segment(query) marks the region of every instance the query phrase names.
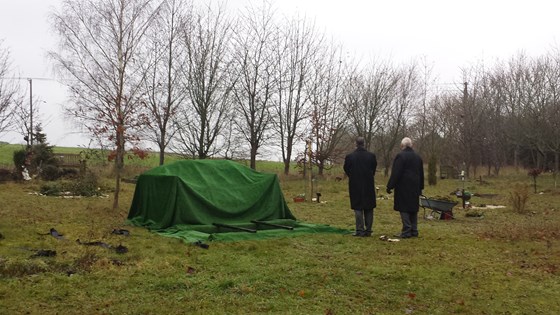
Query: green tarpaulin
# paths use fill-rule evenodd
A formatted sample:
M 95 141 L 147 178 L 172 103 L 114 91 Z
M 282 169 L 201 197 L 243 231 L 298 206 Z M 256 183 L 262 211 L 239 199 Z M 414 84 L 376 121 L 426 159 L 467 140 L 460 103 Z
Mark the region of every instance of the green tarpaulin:
M 135 191 L 128 217 L 128 223 L 138 226 L 144 226 L 163 235 L 181 238 L 187 241 L 200 240 L 229 240 L 253 238 L 265 238 L 274 235 L 296 235 L 305 232 L 345 232 L 327 226 L 299 223 L 290 211 L 284 198 L 276 175 L 258 172 L 233 161 L 223 160 L 184 160 L 157 167 L 142 174 L 138 177 Z

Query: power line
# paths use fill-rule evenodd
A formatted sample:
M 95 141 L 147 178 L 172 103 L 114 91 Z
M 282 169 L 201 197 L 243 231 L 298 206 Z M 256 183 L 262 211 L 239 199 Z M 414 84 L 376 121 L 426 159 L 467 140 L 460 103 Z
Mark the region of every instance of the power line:
M 26 80 L 33 79 L 31 80 L 49 81 L 53 81 L 58 82 L 57 80 L 53 78 L 31 77 L 0 77 L 0 80 Z

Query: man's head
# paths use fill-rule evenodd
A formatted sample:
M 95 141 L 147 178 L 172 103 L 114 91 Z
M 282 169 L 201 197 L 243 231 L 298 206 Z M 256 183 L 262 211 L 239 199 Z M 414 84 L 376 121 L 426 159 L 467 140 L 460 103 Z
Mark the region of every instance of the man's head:
M 365 145 L 365 139 L 362 137 L 357 137 L 355 143 L 356 141 L 356 146 L 359 147 L 364 147 Z
M 406 147 L 412 148 L 413 144 L 412 145 L 412 140 L 408 137 L 406 137 L 402 139 L 401 144 L 401 149 L 403 149 L 408 148 Z

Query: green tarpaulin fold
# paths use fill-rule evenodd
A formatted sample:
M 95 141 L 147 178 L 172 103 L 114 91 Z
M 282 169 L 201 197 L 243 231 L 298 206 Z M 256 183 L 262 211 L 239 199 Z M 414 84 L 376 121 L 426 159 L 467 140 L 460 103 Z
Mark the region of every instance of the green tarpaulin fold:
M 200 226 L 196 227 L 190 226 L 177 226 L 163 230 L 156 230 L 154 232 L 163 236 L 178 238 L 186 242 L 207 241 L 236 241 L 245 240 L 268 239 L 286 237 L 300 236 L 313 233 L 327 233 L 350 234 L 351 231 L 332 227 L 327 225 L 319 224 L 314 224 L 295 221 L 288 223 L 284 221 L 283 224 L 291 224 L 294 230 L 289 230 L 277 228 L 264 228 L 246 224 L 242 225 L 245 227 L 258 229 L 257 233 L 251 233 L 240 231 L 236 231 L 224 229 L 220 230 L 214 230 L 209 226 Z M 274 220 L 268 222 L 278 222 L 283 220 Z

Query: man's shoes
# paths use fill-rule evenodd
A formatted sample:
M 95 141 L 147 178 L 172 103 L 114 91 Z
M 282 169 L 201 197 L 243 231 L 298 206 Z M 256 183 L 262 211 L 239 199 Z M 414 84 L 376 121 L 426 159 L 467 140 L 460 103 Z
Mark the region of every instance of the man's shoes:
M 394 237 L 406 239 L 406 238 L 410 238 L 414 236 L 411 235 L 395 234 Z
M 363 232 L 356 232 L 352 234 L 352 236 L 357 237 L 371 237 L 371 233 Z

